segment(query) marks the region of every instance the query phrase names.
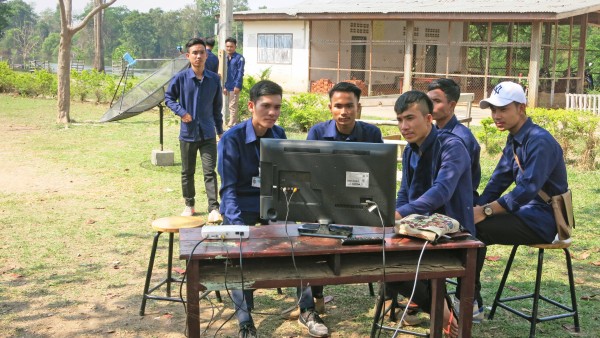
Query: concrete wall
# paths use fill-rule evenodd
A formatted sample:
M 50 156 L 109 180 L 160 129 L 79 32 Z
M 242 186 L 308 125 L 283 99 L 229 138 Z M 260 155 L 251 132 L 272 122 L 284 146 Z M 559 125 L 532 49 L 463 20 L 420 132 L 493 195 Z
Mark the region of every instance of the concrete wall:
M 308 46 L 309 34 L 309 23 L 305 21 L 269 21 L 265 22 L 255 21 L 246 21 L 244 24 L 244 43 L 243 50 L 246 61 L 245 70 L 245 74 L 256 76 L 266 69 L 271 67 L 271 74 L 270 79 L 280 84 L 286 92 L 306 92 L 309 88 L 308 72 L 309 62 L 309 50 Z M 257 35 L 261 33 L 293 34 L 292 64 L 276 64 L 258 63 L 258 47 Z
M 404 33 L 405 21 L 372 21 L 368 20 L 360 21 L 341 21 L 341 25 L 336 21 L 269 21 L 265 22 L 255 21 L 244 21 L 244 56 L 246 60 L 246 74 L 255 75 L 270 67 L 271 71 L 271 79 L 281 84 L 286 92 L 300 92 L 309 91 L 310 81 L 325 78 L 338 82 L 336 69 L 338 65 L 338 49 L 340 52 L 340 69 L 351 69 L 353 37 L 366 37 L 366 55 L 365 70 L 371 68 L 374 72 L 364 74 L 364 79 L 372 84 L 392 84 L 398 81 L 398 75 L 403 71 L 404 55 Z M 425 71 L 426 44 L 437 44 L 437 60 L 434 73 L 446 73 L 447 57 L 450 52 L 449 73 L 460 72 L 460 50 L 455 43 L 462 40 L 462 23 L 454 22 L 448 30 L 448 22 L 421 21 L 414 24 L 419 33 L 415 38 L 417 48 L 415 52 L 416 68 L 417 73 Z M 292 64 L 276 64 L 258 63 L 257 36 L 261 33 L 293 34 Z M 350 32 L 353 23 L 368 25 L 368 32 Z M 347 70 L 340 70 L 339 81 L 350 79 L 353 75 Z M 426 28 L 439 30 L 439 37 L 425 37 Z M 448 50 L 448 38 L 451 42 L 451 48 Z M 313 68 L 331 68 L 329 70 L 322 70 Z M 373 35 L 373 42 L 368 41 Z M 314 69 L 309 73 L 309 66 Z

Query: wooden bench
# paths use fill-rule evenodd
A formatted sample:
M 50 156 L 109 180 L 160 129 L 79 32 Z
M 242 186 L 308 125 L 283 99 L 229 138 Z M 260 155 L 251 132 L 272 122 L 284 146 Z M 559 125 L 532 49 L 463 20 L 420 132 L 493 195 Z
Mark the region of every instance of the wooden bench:
M 457 103 L 457 106 L 465 106 L 465 114 L 457 115 L 457 117 L 460 123 L 466 124 L 467 127 L 469 127 L 472 120 L 471 113 L 472 107 L 472 103 L 474 99 L 474 93 L 461 93 L 460 97 Z M 378 120 L 362 119 L 358 119 L 361 121 L 378 126 L 383 125 L 397 126 L 397 120 Z

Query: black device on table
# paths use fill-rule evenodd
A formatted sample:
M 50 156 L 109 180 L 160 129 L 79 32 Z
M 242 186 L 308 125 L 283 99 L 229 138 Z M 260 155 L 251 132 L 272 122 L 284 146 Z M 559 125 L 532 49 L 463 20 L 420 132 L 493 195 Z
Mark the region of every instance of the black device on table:
M 351 226 L 348 226 L 332 224 L 305 223 L 298 227 L 298 231 L 300 235 L 309 236 L 320 237 L 335 238 L 344 239 L 352 236 L 353 230 Z

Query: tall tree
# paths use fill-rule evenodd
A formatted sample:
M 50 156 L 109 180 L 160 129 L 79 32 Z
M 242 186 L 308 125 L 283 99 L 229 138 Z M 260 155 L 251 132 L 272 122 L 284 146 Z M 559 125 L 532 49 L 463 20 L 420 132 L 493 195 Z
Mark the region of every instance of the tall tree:
M 8 26 L 9 24 L 9 20 L 11 15 L 10 11 L 10 7 L 6 4 L 6 0 L 0 0 L 0 38 L 2 38 L 4 34 L 5 30 Z
M 58 123 L 70 123 L 70 72 L 71 54 L 72 40 L 74 35 L 80 30 L 85 27 L 92 17 L 98 12 L 112 5 L 117 0 L 110 0 L 94 8 L 78 25 L 72 25 L 72 0 L 58 0 L 59 7 L 61 15 L 61 37 L 59 46 L 58 67 L 57 71 L 58 83 L 58 102 L 57 107 L 58 111 L 57 120 Z
M 93 67 L 100 72 L 104 72 L 105 68 L 104 59 L 104 44 L 102 30 L 103 32 L 103 19 L 104 11 L 100 9 L 94 17 L 94 42 L 95 42 Z M 94 7 L 99 7 L 106 1 L 102 0 L 94 0 Z

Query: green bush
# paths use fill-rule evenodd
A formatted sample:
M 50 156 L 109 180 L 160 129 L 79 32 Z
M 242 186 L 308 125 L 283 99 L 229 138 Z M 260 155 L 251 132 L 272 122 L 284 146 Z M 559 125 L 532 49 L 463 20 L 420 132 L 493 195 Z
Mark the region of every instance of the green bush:
M 560 109 L 554 109 L 537 108 L 533 109 L 528 109 L 528 114 L 534 122 L 549 131 L 556 139 L 560 144 L 563 150 L 565 160 L 574 162 L 583 169 L 591 170 L 596 167 L 595 161 L 598 150 L 597 146 L 599 142 L 598 127 L 600 124 L 600 117 L 596 116 L 589 112 Z
M 493 155 L 497 154 L 501 152 L 506 142 L 507 133 L 499 131 L 496 127 L 491 117 L 488 117 L 481 120 L 481 124 L 482 128 L 480 131 L 476 132 L 476 136 L 480 143 L 481 143 L 485 146 L 485 150 L 488 154 Z
M 302 94 L 295 95 L 288 100 L 284 100 L 282 104 L 282 110 L 279 124 L 287 129 L 305 132 L 311 127 L 316 124 L 330 119 L 330 113 L 328 107 L 328 101 L 323 95 L 314 93 L 300 93 Z
M 14 90 L 22 96 L 31 97 L 36 97 L 38 94 L 37 89 L 38 91 L 37 84 L 34 78 L 31 73 L 14 72 Z
M 57 76 L 44 69 L 40 70 L 35 70 L 32 75 L 33 79 L 35 83 L 35 87 L 34 89 L 37 95 L 49 96 L 54 97 L 57 95 Z
M 10 92 L 14 90 L 14 85 L 13 85 L 15 80 L 14 71 L 11 70 L 10 67 L 7 62 L 0 62 L 0 92 Z
M 527 110 L 527 114 L 534 122 L 550 132 L 562 147 L 565 161 L 575 163 L 580 167 L 587 170 L 594 170 L 597 166 L 596 161 L 600 139 L 598 135 L 598 131 L 600 123 L 600 117 L 594 115 L 588 112 L 576 111 L 572 111 L 561 109 L 554 109 L 536 108 Z M 477 138 L 485 147 L 486 152 L 493 155 L 499 153 L 503 148 L 505 144 L 507 134 L 499 131 L 494 125 L 492 118 L 486 118 L 481 121 L 482 130 L 476 133 Z
M 70 82 L 71 86 L 70 90 L 71 98 L 72 99 L 78 98 L 82 102 L 86 100 L 90 95 L 91 91 L 91 87 L 87 85 L 85 80 L 87 71 L 78 72 L 75 70 L 71 70 L 71 77 Z

